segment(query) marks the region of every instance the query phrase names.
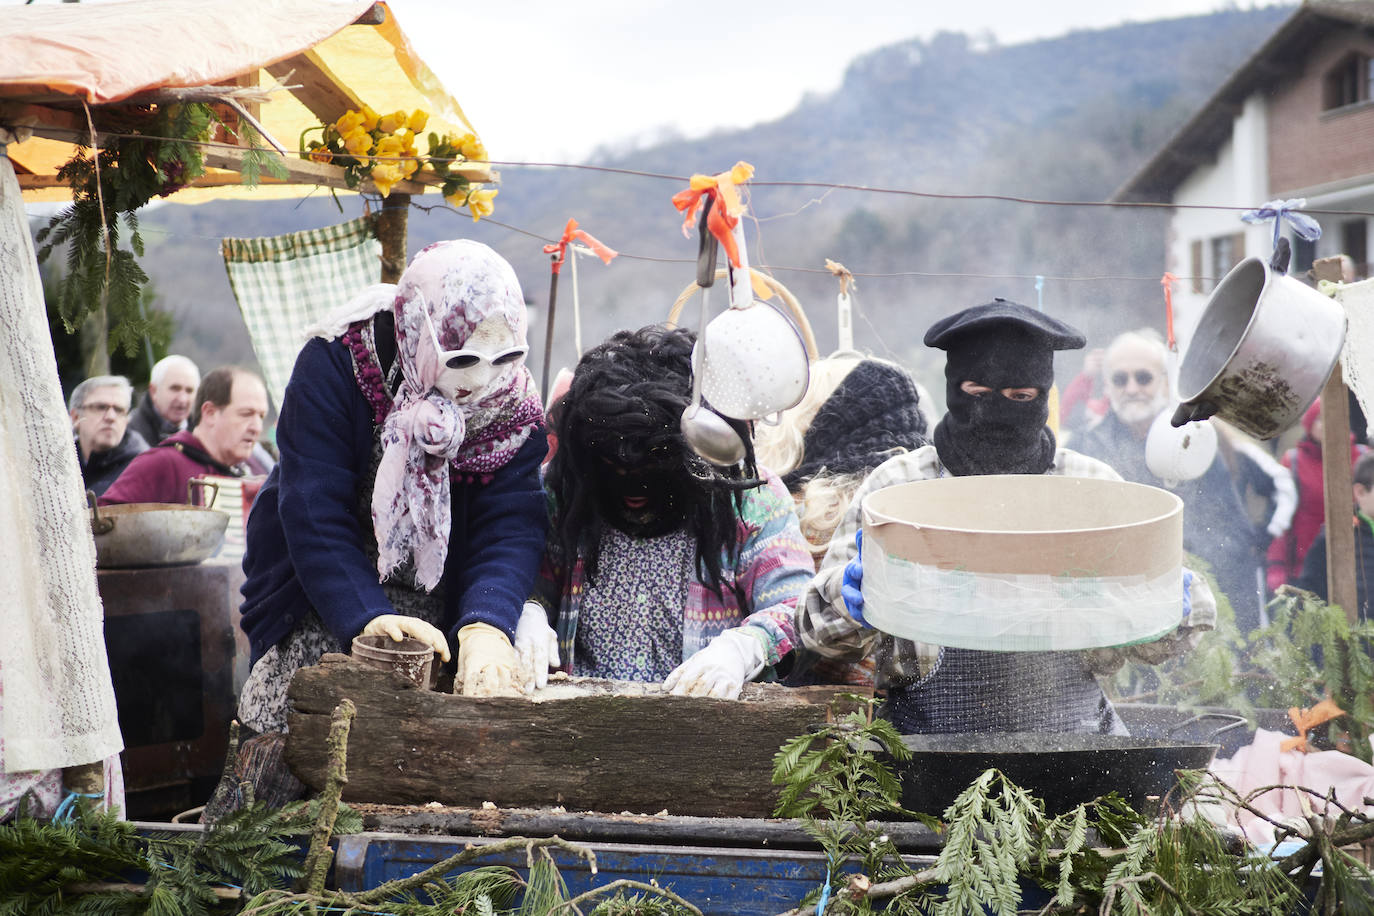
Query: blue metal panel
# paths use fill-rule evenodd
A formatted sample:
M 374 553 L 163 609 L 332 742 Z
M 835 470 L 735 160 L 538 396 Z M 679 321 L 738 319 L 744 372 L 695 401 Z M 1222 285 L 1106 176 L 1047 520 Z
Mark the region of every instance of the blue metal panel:
M 582 843 L 596 853 L 598 872 L 592 876 L 587 861 L 556 848 L 550 851 L 572 895 L 622 879 L 659 883 L 700 908 L 706 916 L 773 916 L 797 905 L 806 894 L 820 887 L 826 877 L 826 858 L 820 852 L 598 843 Z M 481 845 L 497 842 L 490 838 L 455 837 L 425 838 L 404 835 L 372 833 L 341 837 L 335 872 L 337 888 L 355 892 L 415 874 L 463 850 L 469 844 Z M 502 864 L 525 874 L 526 856 L 523 848 L 481 859 L 477 864 Z M 909 856 L 913 868 L 927 867 L 933 859 Z

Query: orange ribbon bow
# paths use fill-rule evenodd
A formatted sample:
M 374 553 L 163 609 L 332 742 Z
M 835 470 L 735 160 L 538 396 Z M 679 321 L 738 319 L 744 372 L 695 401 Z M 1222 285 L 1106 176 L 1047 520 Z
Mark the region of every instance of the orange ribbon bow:
M 707 220 L 708 229 L 725 250 L 731 265 L 740 267 L 740 259 L 733 231 L 745 209 L 736 186 L 750 180 L 754 171 L 753 166 L 740 160 L 732 169 L 714 176 L 695 174 L 690 180 L 689 189 L 674 194 L 672 201 L 675 207 L 684 213 L 683 234 L 688 237 L 705 198 L 714 199 Z
M 1290 720 L 1298 731 L 1299 735 L 1284 739 L 1280 745 L 1281 752 L 1297 749 L 1307 752 L 1307 732 L 1319 725 L 1345 714 L 1329 697 L 1309 709 L 1290 708 L 1288 712 Z
M 1174 328 L 1172 294 L 1172 288 L 1177 282 L 1177 278 L 1169 272 L 1165 272 L 1161 280 L 1166 308 L 1166 322 L 1167 346 L 1169 350 L 1176 350 L 1176 341 L 1174 333 Z
M 557 256 L 552 259 L 552 273 L 558 274 L 565 259 L 567 246 L 574 240 L 581 241 L 607 265 L 618 253 L 578 227 L 577 221 L 570 217 L 559 242 L 543 246 L 543 252 Z

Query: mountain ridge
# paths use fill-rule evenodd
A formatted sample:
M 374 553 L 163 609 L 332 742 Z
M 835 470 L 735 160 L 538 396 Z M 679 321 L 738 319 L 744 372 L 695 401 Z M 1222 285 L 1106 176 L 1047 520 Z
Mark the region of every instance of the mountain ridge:
M 441 238 L 470 237 L 490 244 L 513 262 L 536 313 L 530 329 L 532 367 L 539 370 L 549 272 L 542 241 L 558 235 L 569 216 L 625 256 L 606 267 L 591 259 L 578 264 L 584 347 L 615 329 L 660 321 L 692 277 L 696 241 L 683 238 L 670 198 L 693 172 L 719 172 L 741 158 L 756 165 L 748 230 L 752 263 L 774 272 L 801 300 L 825 352 L 833 346 L 835 281 L 822 266 L 831 257 L 859 274 L 857 344 L 907 364 L 929 388 L 937 379 L 939 360 L 919 344 L 924 327 L 944 313 L 1000 295 L 1048 308 L 1096 337 L 1163 318 L 1155 314 L 1166 218 L 1162 213 L 1093 207 L 1048 207 L 967 197 L 985 194 L 1099 203 L 1154 151 L 1290 13 L 1292 7 L 1264 7 L 1072 32 L 1060 37 L 1002 47 L 957 33 L 900 41 L 855 58 L 834 92 L 807 95 L 791 112 L 761 124 L 604 156 L 586 166 L 679 176 L 670 180 L 594 169 L 499 167 L 504 179 L 494 218 L 475 224 L 426 195 L 413 199 L 409 252 Z M 219 237 L 273 235 L 343 221 L 363 211 L 357 198 L 341 196 L 342 214 L 325 193 L 300 201 L 166 205 L 144 216 L 145 268 L 180 330 L 173 347 L 207 365 L 252 359 L 218 252 Z M 573 363 L 570 275 L 563 271 L 554 365 Z M 902 193 L 771 185 L 809 181 L 891 188 Z M 964 195 L 958 200 L 919 195 Z

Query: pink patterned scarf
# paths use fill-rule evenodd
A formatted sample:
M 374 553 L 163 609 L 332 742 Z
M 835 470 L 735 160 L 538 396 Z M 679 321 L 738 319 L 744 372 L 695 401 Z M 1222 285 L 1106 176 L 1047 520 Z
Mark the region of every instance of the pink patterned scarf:
M 459 473 L 465 481 L 482 484 L 511 459 L 529 437 L 543 412 L 535 381 L 521 360 L 508 384 L 471 404 L 456 404 L 433 388 L 443 365 L 429 335 L 421 310 L 427 311 L 444 349 L 460 349 L 480 322 L 493 314 L 504 319 L 518 343 L 526 340 L 525 302 L 512 267 L 489 247 L 467 239 L 436 243 L 418 253 L 400 279 L 394 303 L 398 355 L 405 378 L 383 427 L 383 453 L 374 485 L 372 514 L 379 551 L 378 572 L 383 580 L 413 556 L 417 584 L 431 592 L 442 577 L 451 528 L 450 473 Z

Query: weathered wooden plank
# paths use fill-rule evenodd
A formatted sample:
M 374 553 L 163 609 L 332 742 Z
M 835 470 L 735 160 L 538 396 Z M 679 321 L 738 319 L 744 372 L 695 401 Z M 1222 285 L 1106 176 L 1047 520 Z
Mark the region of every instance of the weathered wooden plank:
M 261 177 L 262 183 L 310 184 L 348 189 L 342 167 L 300 158 L 294 155 L 281 157 L 279 161 L 287 170 L 287 178 L 283 183 L 264 172 Z M 204 160 L 207 166 L 239 172 L 242 168 L 243 150 L 233 146 L 224 145 L 208 147 L 204 150 Z M 440 181 L 431 173 L 426 172 L 418 179 L 399 182 L 392 189 L 397 192 L 415 195 L 440 185 Z M 494 182 L 499 180 L 499 175 L 491 171 L 487 165 L 461 164 L 451 171 L 468 177 L 473 182 Z M 369 180 L 364 180 L 356 190 L 376 193 L 375 185 Z
M 344 81 L 337 77 L 314 49 L 269 65 L 265 68 L 270 75 L 297 88 L 289 90 L 309 111 L 324 122 L 334 122 L 348 110 L 362 110 L 363 102 Z
M 493 809 L 399 806 L 365 804 L 357 806 L 366 831 L 431 835 L 513 837 L 557 836 L 579 842 L 608 842 L 695 846 L 750 846 L 777 849 L 817 849 L 821 846 L 799 821 L 790 819 L 664 815 L 623 815 L 592 812 L 561 812 L 555 809 Z M 919 821 L 873 823 L 903 852 L 936 852 L 942 845 L 942 835 Z
M 1348 389 L 1344 381 L 1342 365 L 1338 359 L 1321 393 L 1323 431 L 1322 442 L 1323 485 L 1327 539 L 1327 603 L 1342 607 L 1352 625 L 1358 622 L 1359 616 L 1356 585 L 1355 540 L 1351 518 L 1353 513 L 1353 495 L 1352 472 L 1349 456 L 1350 430 Z M 1314 261 L 1313 271 L 1315 278 L 1339 282 L 1343 279 L 1339 256 Z
M 826 699 L 843 690 L 832 688 L 789 689 L 776 685 L 748 684 L 740 701 L 669 696 L 657 685 L 615 685 L 627 693 L 592 693 L 611 683 L 578 678 L 527 697 L 469 698 L 419 690 L 399 676 L 367 668 L 342 655 L 326 655 L 319 666 L 299 670 L 291 686 L 287 763 L 309 787 L 322 787 L 326 763 L 324 747 L 332 708 L 346 696 L 358 707 L 349 742 L 346 800 L 388 804 L 442 803 L 476 808 L 489 801 L 503 808 L 556 806 L 577 810 L 711 816 L 767 817 L 777 795 L 770 781 L 772 757 L 782 743 L 826 719 Z

